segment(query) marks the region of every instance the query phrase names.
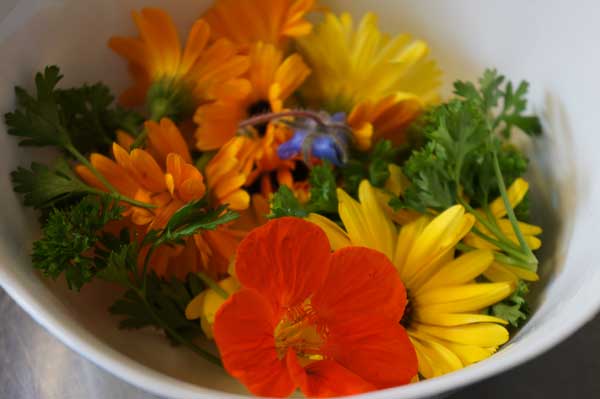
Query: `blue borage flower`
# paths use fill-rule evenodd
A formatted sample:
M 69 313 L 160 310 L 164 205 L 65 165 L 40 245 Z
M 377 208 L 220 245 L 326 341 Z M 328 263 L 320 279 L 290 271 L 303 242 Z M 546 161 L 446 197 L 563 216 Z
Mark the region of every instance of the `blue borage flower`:
M 328 161 L 337 166 L 341 166 L 347 162 L 350 141 L 352 132 L 346 121 L 346 114 L 341 112 L 331 115 L 323 111 L 296 110 L 273 113 L 265 113 L 245 120 L 239 125 L 239 129 L 275 121 L 287 125 L 294 131 L 292 138 L 279 146 L 277 152 L 279 157 L 284 160 L 290 159 L 302 155 L 306 164 L 310 164 L 312 157 Z
M 289 123 L 294 129 L 294 134 L 292 138 L 278 147 L 278 154 L 281 159 L 290 159 L 302 154 L 307 164 L 312 157 L 328 161 L 337 166 L 343 165 L 347 160 L 348 155 L 349 129 L 345 122 L 346 118 L 345 113 L 337 113 L 330 116 L 325 113 L 321 113 L 323 124 L 314 119 L 301 118 Z

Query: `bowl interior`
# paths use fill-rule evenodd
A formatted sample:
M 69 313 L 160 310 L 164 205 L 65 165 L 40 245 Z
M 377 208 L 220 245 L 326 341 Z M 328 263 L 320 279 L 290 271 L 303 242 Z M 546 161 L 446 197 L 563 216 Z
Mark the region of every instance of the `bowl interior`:
M 371 9 L 379 14 L 382 28 L 392 33 L 408 32 L 429 42 L 434 56 L 445 72 L 446 94 L 454 79 L 473 79 L 486 67 L 496 67 L 513 80 L 527 79 L 531 82 L 531 106 L 543 118 L 545 133 L 540 140 L 522 143 L 531 155 L 531 179 L 535 204 L 534 220 L 544 227 L 541 278 L 533 292 L 534 316 L 496 356 L 481 363 L 438 379 L 364 396 L 373 397 L 416 398 L 451 390 L 515 365 L 547 349 L 572 332 L 596 312 L 600 303 L 600 277 L 593 233 L 600 220 L 600 214 L 592 207 L 600 198 L 600 176 L 595 164 L 595 149 L 600 143 L 595 130 L 596 97 L 592 95 L 592 86 L 599 87 L 600 58 L 594 38 L 600 37 L 600 28 L 592 20 L 595 5 L 581 3 L 576 10 L 559 1 L 521 3 L 513 0 L 499 2 L 457 1 L 451 2 L 382 0 L 376 1 L 323 1 L 335 10 L 347 10 L 358 16 Z M 171 347 L 165 339 L 152 331 L 121 332 L 105 310 L 119 294 L 119 290 L 107 284 L 93 284 L 78 294 L 70 293 L 63 283 L 43 280 L 30 267 L 29 254 L 31 243 L 39 234 L 36 215 L 21 206 L 20 198 L 12 192 L 8 173 L 18 165 L 26 165 L 33 159 L 51 157 L 51 152 L 18 148 L 14 139 L 0 132 L 0 183 L 4 189 L 0 193 L 0 283 L 34 317 L 74 349 L 130 382 L 159 394 L 177 397 L 205 397 L 218 391 L 229 394 L 245 394 L 243 387 L 223 372 L 183 349 Z M 112 0 L 85 2 L 75 0 L 29 1 L 21 0 L 0 25 L 0 109 L 4 114 L 14 106 L 13 85 L 31 88 L 33 74 L 48 64 L 58 64 L 65 76 L 65 85 L 102 80 L 119 92 L 129 82 L 125 63 L 106 48 L 106 41 L 113 34 L 135 34 L 129 11 L 149 5 L 160 6 L 171 12 L 183 32 L 210 2 L 177 0 L 146 1 L 140 0 Z

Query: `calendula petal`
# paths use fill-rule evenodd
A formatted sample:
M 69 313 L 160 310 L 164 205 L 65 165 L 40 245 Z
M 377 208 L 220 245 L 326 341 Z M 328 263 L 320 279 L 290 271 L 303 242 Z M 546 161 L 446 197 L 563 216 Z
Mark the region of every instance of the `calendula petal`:
M 507 194 L 511 207 L 514 208 L 521 202 L 527 193 L 529 188 L 528 182 L 521 178 L 517 178 L 511 185 L 507 190 Z M 489 208 L 491 213 L 497 218 L 501 218 L 506 215 L 506 210 L 503 199 L 500 197 L 490 203 Z
M 501 282 L 499 283 L 488 283 L 472 284 L 448 287 L 436 288 L 424 291 L 414 298 L 414 303 L 415 307 L 432 312 L 452 313 L 477 311 L 497 302 L 509 296 L 515 290 L 515 284 L 511 282 Z
M 470 282 L 476 277 L 483 273 L 490 266 L 494 259 L 493 252 L 486 250 L 475 250 L 462 255 L 454 260 L 446 264 L 442 267 L 429 279 L 419 288 L 417 292 L 421 292 L 428 289 L 437 288 L 445 286 L 459 285 Z
M 497 324 L 491 323 L 480 323 L 467 325 L 448 327 L 444 327 L 432 326 L 418 323 L 414 323 L 411 328 L 418 332 L 448 341 L 466 345 L 471 345 L 485 347 L 492 347 L 501 345 L 507 342 L 509 338 L 508 331 L 503 327 Z
M 487 322 L 491 323 L 508 324 L 504 319 L 482 314 L 456 313 L 445 313 L 416 309 L 414 312 L 413 316 L 415 320 L 425 324 L 441 326 L 454 326 L 477 323 Z
M 316 224 L 325 232 L 334 251 L 352 245 L 350 240 L 347 234 L 335 223 L 321 215 L 315 213 L 311 213 L 306 219 Z

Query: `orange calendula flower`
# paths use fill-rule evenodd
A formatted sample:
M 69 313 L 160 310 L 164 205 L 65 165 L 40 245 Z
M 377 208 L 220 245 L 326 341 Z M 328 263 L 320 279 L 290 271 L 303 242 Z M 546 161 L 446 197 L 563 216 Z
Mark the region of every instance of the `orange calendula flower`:
M 405 330 L 398 322 L 402 317 L 406 303 L 406 291 L 390 261 L 381 253 L 366 248 L 352 247 L 331 253 L 326 234 L 315 225 L 297 218 L 280 218 L 252 231 L 238 247 L 235 272 L 242 288 L 231 296 L 221 307 L 215 316 L 214 335 L 226 370 L 241 381 L 255 395 L 282 397 L 289 396 L 298 386 L 307 397 L 320 397 L 355 394 L 409 383 L 417 372 L 416 355 Z
M 282 51 L 272 45 L 259 42 L 252 46 L 250 53 L 250 67 L 244 76 L 250 83 L 250 90 L 244 93 L 233 90 L 222 90 L 216 101 L 198 107 L 193 120 L 199 125 L 196 134 L 196 145 L 201 151 L 218 149 L 236 134 L 240 122 L 249 116 L 259 113 L 270 112 L 278 112 L 283 109 L 284 103 L 303 82 L 310 73 L 310 70 L 298 54 L 293 54 L 285 58 Z
M 247 92 L 248 82 L 239 78 L 247 69 L 249 65 L 247 56 L 237 54 L 237 48 L 230 41 L 223 39 L 210 43 L 210 26 L 203 20 L 196 21 L 190 31 L 183 51 L 175 24 L 169 15 L 161 9 L 145 8 L 138 12 L 133 12 L 133 18 L 139 31 L 140 37 L 112 37 L 109 41 L 109 47 L 129 61 L 130 72 L 134 79 L 134 84 L 122 94 L 120 101 L 127 105 L 138 105 L 144 102 L 152 84 L 161 84 L 155 94 L 162 98 L 172 98 L 181 93 L 178 106 L 192 107 L 198 104 L 214 100 L 217 93 L 223 90 L 224 85 L 229 91 L 236 90 Z M 167 106 L 157 102 L 156 107 Z M 159 113 L 164 110 L 150 110 Z
M 303 36 L 311 32 L 312 26 L 304 17 L 314 6 L 315 0 L 248 0 L 244 1 L 230 0 L 217 0 L 213 6 L 207 11 L 203 17 L 211 26 L 213 34 L 216 38 L 225 37 L 247 50 L 253 43 L 260 41 L 281 47 L 287 43 L 289 39 Z

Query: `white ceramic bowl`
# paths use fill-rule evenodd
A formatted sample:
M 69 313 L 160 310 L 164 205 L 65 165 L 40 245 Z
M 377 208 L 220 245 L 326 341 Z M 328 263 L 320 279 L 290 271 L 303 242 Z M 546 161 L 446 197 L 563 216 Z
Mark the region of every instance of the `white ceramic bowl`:
M 427 40 L 445 72 L 446 84 L 457 78 L 475 78 L 486 66 L 494 66 L 514 80 L 527 78 L 532 83 L 531 106 L 544 118 L 545 136 L 530 147 L 536 207 L 536 220 L 545 227 L 541 281 L 533 292 L 534 314 L 525 326 L 500 352 L 490 359 L 446 376 L 408 386 L 367 394 L 363 398 L 421 398 L 441 394 L 501 372 L 536 356 L 560 342 L 593 316 L 600 306 L 600 267 L 597 235 L 600 231 L 600 186 L 598 113 L 600 81 L 599 25 L 600 6 L 592 0 L 575 2 L 498 0 L 494 1 L 463 0 L 450 2 L 385 0 L 352 2 L 337 0 L 328 3 L 336 10 L 348 9 L 357 15 L 372 9 L 380 14 L 382 28 L 394 33 L 405 31 Z M 33 317 L 65 343 L 95 363 L 133 384 L 160 395 L 179 398 L 238 397 L 246 392 L 238 383 L 221 371 L 184 350 L 171 348 L 165 339 L 151 332 L 121 332 L 105 310 L 116 294 L 110 286 L 96 285 L 84 289 L 81 295 L 68 292 L 62 284 L 48 283 L 30 268 L 29 253 L 31 242 L 38 232 L 35 214 L 20 205 L 20 198 L 11 191 L 8 171 L 48 153 L 17 148 L 15 141 L 2 132 L 0 138 L 0 284 Z M 0 23 L 0 112 L 9 111 L 14 105 L 13 87 L 16 83 L 31 89 L 33 73 L 48 64 L 59 64 L 66 76 L 65 84 L 74 84 L 102 79 L 119 91 L 128 81 L 124 63 L 107 49 L 106 40 L 111 34 L 134 34 L 129 11 L 147 5 L 159 5 L 171 11 L 183 31 L 201 12 L 209 1 L 158 0 L 3 0 L 0 12 L 9 13 Z

